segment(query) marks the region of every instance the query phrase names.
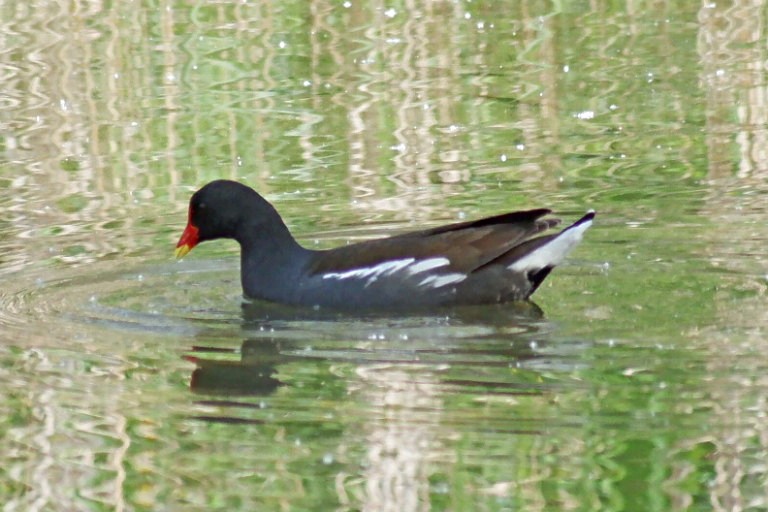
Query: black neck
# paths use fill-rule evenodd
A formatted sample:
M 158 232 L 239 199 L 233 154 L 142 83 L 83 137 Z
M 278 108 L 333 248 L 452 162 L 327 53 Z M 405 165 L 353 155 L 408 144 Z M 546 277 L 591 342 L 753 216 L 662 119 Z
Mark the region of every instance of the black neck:
M 278 218 L 277 222 L 265 223 L 242 230 L 237 238 L 241 246 L 241 277 L 243 290 L 248 297 L 274 301 L 291 302 L 290 298 L 295 290 L 294 286 L 306 262 L 310 252 L 298 244 L 282 221 Z

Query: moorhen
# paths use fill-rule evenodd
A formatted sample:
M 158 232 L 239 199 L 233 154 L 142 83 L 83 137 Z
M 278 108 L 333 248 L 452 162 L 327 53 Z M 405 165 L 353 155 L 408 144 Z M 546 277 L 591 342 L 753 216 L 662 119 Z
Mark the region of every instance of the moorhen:
M 241 283 L 246 297 L 291 305 L 350 310 L 389 310 L 484 304 L 526 300 L 550 273 L 581 240 L 584 232 L 592 223 L 595 213 L 591 211 L 559 233 L 533 237 L 559 223 L 557 219 L 543 219 L 551 210 L 537 209 L 515 212 L 362 242 L 326 250 L 309 250 L 298 244 L 273 206 L 250 187 L 230 180 L 218 180 L 209 183 L 195 193 L 190 200 L 187 225 L 177 245 L 176 256 L 181 258 L 200 242 L 221 238 L 233 238 L 241 245 Z

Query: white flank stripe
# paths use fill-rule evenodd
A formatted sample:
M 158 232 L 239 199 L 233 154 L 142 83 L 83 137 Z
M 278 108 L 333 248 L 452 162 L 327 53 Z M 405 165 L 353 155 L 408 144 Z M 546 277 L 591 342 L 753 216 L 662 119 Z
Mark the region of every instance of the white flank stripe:
M 356 268 L 340 272 L 330 272 L 322 275 L 322 279 L 334 279 L 338 280 L 355 279 L 366 279 L 365 288 L 377 281 L 379 277 L 392 275 L 397 272 L 406 270 L 408 277 L 451 264 L 446 257 L 436 257 L 417 261 L 414 257 L 388 261 L 369 267 Z M 438 275 L 430 275 L 419 282 L 417 286 L 429 286 L 433 288 L 437 288 L 465 280 L 467 276 L 461 273 L 449 273 Z
M 352 278 L 364 278 L 373 277 L 374 279 L 383 274 L 389 275 L 411 264 L 416 259 L 412 258 L 387 261 L 371 267 L 366 267 L 353 269 L 342 272 L 332 272 L 321 275 L 323 279 L 338 279 L 340 280 Z
M 561 263 L 572 249 L 582 240 L 583 234 L 592 224 L 592 220 L 589 220 L 565 230 L 555 238 L 546 244 L 511 264 L 508 268 L 513 271 L 524 272 L 541 269 L 550 266 L 555 266 Z
M 390 266 L 384 273 L 384 275 L 390 275 L 410 265 L 414 261 L 414 257 L 401 260 L 395 260 L 391 263 L 396 263 Z M 386 265 L 385 263 L 381 265 Z
M 467 278 L 466 274 L 456 273 L 448 273 L 450 274 L 436 275 L 432 275 L 426 278 L 417 284 L 420 286 L 425 286 L 429 285 L 433 288 L 437 288 L 448 285 L 461 282 Z
M 450 262 L 447 258 L 443 257 L 438 257 L 419 261 L 410 265 L 407 270 L 408 274 L 412 275 L 448 265 Z

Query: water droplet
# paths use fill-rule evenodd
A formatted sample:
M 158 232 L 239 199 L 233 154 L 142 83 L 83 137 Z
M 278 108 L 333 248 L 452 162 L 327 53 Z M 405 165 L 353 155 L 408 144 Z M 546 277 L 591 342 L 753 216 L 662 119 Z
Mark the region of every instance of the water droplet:
M 332 464 L 334 462 L 334 458 L 333 454 L 327 453 L 323 455 L 322 460 L 323 464 L 328 465 Z
M 448 494 L 450 491 L 450 485 L 446 482 L 441 482 L 433 486 L 433 491 L 437 494 Z

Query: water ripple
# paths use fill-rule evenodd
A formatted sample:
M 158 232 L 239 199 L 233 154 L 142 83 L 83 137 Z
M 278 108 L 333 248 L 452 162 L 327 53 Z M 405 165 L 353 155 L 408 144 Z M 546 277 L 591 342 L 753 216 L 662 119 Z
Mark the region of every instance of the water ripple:
M 204 272 L 215 279 L 217 273 L 231 274 L 234 269 L 221 261 L 207 261 L 193 266 L 187 266 L 182 273 L 176 264 L 136 265 L 108 261 L 90 265 L 79 265 L 65 272 L 58 273 L 56 279 L 46 279 L 46 270 L 38 269 L 36 273 L 26 273 L 23 282 L 11 283 L 0 295 L 0 324 L 17 332 L 82 324 L 96 326 L 110 330 L 125 330 L 178 335 L 188 335 L 198 331 L 197 323 L 204 322 L 208 328 L 217 322 L 226 323 L 237 322 L 239 311 L 237 299 L 239 288 L 223 301 L 229 310 L 210 304 L 193 308 L 184 300 L 174 301 L 172 295 L 182 295 L 190 274 Z

